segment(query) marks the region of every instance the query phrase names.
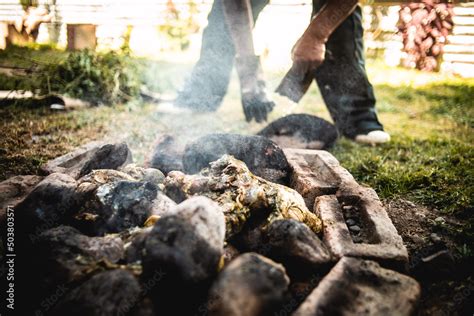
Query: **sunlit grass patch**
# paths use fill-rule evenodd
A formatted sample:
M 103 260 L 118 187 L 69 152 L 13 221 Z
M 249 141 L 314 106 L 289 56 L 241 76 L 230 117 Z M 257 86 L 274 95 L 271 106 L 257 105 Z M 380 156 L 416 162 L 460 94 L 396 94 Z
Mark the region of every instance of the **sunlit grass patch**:
M 380 69 L 368 67 L 375 79 L 374 88 L 378 99 L 377 108 L 386 130 L 392 134 L 392 141 L 385 145 L 376 147 L 362 146 L 346 140 L 340 141 L 332 151 L 345 167 L 360 181 L 374 188 L 382 198 L 405 197 L 448 213 L 472 213 L 474 202 L 474 137 L 473 133 L 474 103 L 474 80 L 448 77 L 441 75 L 436 75 L 423 86 L 417 78 L 427 74 L 409 70 L 397 69 L 399 78 L 406 78 L 397 84 L 377 75 Z
M 443 138 L 413 139 L 415 138 L 397 136 L 389 144 L 377 147 L 361 146 L 347 140 L 340 141 L 332 151 L 333 153 L 358 181 L 374 188 L 382 198 L 404 197 L 438 209 L 445 212 L 469 212 L 473 210 L 474 153 L 472 145 L 455 139 Z

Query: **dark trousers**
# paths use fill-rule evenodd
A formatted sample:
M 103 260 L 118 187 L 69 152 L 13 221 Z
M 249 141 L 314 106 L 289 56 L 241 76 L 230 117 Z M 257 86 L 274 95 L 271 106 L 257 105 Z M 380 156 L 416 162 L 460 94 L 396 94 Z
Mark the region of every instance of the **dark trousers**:
M 315 72 L 315 79 L 330 113 L 340 133 L 349 137 L 353 137 L 357 134 L 383 129 L 377 118 L 375 110 L 375 98 L 372 86 L 368 80 L 365 68 L 363 45 L 363 34 L 361 8 L 357 7 L 355 11 L 330 35 L 326 47 L 326 58 L 324 62 Z M 182 91 L 178 94 L 177 103 L 203 110 L 215 110 L 220 104 L 227 91 L 234 60 L 235 50 L 224 16 L 222 0 L 215 0 L 208 18 L 208 26 L 204 29 L 202 42 L 201 55 Z M 251 0 L 254 19 L 256 20 L 262 9 L 268 4 L 268 0 Z M 325 0 L 313 0 L 313 16 L 321 7 Z

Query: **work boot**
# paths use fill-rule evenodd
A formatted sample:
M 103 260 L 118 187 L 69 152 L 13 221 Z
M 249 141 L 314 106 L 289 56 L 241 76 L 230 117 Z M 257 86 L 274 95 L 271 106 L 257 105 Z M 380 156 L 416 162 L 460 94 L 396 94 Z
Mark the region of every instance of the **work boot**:
M 236 67 L 240 81 L 241 99 L 244 112 L 247 122 L 250 122 L 253 118 L 257 122 L 266 121 L 268 113 L 272 111 L 275 104 L 270 98 L 267 92 L 259 57 L 257 56 L 247 56 L 243 57 L 236 57 Z
M 336 126 L 337 125 L 340 133 L 348 138 L 353 140 L 358 143 L 375 145 L 390 142 L 390 135 L 384 131 L 382 124 L 378 121 L 377 115 L 375 111 L 360 111 L 347 114 L 342 120 L 339 116 Z

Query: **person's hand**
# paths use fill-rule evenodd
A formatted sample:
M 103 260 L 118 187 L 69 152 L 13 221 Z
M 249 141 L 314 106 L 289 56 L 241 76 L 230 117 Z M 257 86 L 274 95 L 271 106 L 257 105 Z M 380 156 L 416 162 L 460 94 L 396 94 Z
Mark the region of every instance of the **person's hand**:
M 303 35 L 296 43 L 293 48 L 292 51 L 293 68 L 299 73 L 303 76 L 307 73 L 314 70 L 322 64 L 324 60 L 325 56 L 325 41 L 319 39 L 313 38 L 308 35 Z
M 236 66 L 239 77 L 241 94 L 241 99 L 246 121 L 249 122 L 253 119 L 257 122 L 266 121 L 268 113 L 272 111 L 275 104 L 270 98 L 267 92 L 259 57 L 254 55 L 241 57 L 236 57 Z
M 253 119 L 257 122 L 267 121 L 267 116 L 274 108 L 275 104 L 269 97 L 265 88 L 265 84 L 260 82 L 251 89 L 242 91 L 241 96 L 242 104 L 247 123 Z

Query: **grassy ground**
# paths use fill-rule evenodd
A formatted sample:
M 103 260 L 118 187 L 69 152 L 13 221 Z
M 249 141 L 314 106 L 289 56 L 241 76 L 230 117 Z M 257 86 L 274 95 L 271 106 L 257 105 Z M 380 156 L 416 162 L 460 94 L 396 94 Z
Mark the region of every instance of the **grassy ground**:
M 474 80 L 461 79 L 438 74 L 430 74 L 402 69 L 389 68 L 377 62 L 368 62 L 368 73 L 376 92 L 380 119 L 392 136 L 392 143 L 377 147 L 363 146 L 342 138 L 331 151 L 358 181 L 374 188 L 390 209 L 390 205 L 401 205 L 398 201 L 408 201 L 418 209 L 426 209 L 426 228 L 419 232 L 427 243 L 431 232 L 439 234 L 450 243 L 452 250 L 458 259 L 472 258 L 474 241 L 473 223 L 474 171 Z M 157 134 L 161 132 L 170 132 L 191 137 L 215 131 L 225 132 L 256 133 L 264 124 L 247 124 L 242 113 L 238 93 L 238 86 L 234 77 L 229 92 L 222 106 L 216 113 L 200 114 L 174 114 L 164 110 L 163 105 L 133 103 L 111 107 L 101 107 L 62 112 L 41 108 L 26 108 L 20 105 L 0 108 L 0 123 L 2 134 L 0 141 L 0 181 L 15 174 L 36 174 L 42 162 L 64 153 L 78 145 L 96 139 L 125 140 L 130 146 L 137 162 L 143 163 L 150 153 Z M 150 86 L 159 88 L 164 92 L 172 92 L 181 85 L 191 66 L 154 61 L 147 69 L 146 77 Z M 269 119 L 275 119 L 288 113 L 307 112 L 330 119 L 317 89 L 314 85 L 298 106 L 276 96 L 277 106 Z M 439 296 L 430 296 L 424 300 L 425 312 L 429 314 L 427 305 L 445 304 L 438 301 L 451 297 L 453 293 L 473 284 L 474 280 L 468 276 L 463 280 L 447 279 L 442 282 L 427 285 L 428 291 L 439 293 Z M 269 86 L 275 87 L 281 75 L 267 72 Z M 0 76 L 0 89 L 9 88 L 9 82 Z M 403 213 L 403 207 L 398 206 L 400 217 L 412 215 Z M 43 53 L 36 51 L 33 58 L 44 58 Z M 441 215 L 446 222 L 435 221 Z M 396 225 L 403 221 L 392 217 Z M 397 228 L 404 231 L 401 223 Z M 468 297 L 472 297 L 472 289 Z

